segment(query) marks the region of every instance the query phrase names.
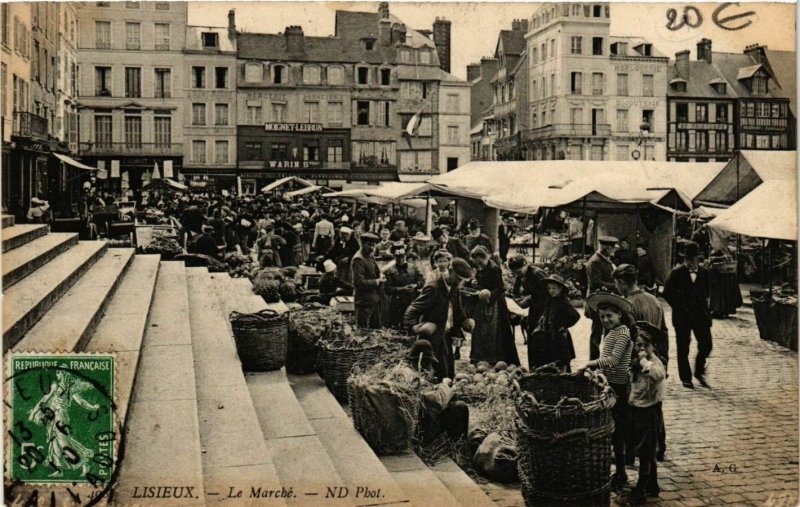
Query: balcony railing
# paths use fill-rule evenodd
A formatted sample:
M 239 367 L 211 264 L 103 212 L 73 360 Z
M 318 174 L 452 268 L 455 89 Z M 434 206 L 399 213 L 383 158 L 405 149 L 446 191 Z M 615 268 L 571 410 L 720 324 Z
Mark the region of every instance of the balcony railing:
M 28 112 L 13 112 L 14 123 L 13 123 L 12 134 L 17 136 L 32 137 L 47 137 L 48 133 L 48 120 L 38 115 Z
M 545 138 L 574 136 L 575 137 L 589 137 L 596 136 L 605 137 L 610 136 L 610 124 L 553 124 L 546 126 L 532 129 L 527 131 L 526 140 L 531 140 Z
M 183 145 L 180 143 L 147 143 L 125 142 L 100 143 L 85 142 L 80 144 L 80 149 L 79 151 L 81 155 L 160 155 L 179 156 L 183 154 Z

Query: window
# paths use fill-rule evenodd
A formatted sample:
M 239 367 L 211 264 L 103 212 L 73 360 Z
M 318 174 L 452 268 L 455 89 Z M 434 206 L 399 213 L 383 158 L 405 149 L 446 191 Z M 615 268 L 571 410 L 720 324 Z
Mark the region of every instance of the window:
M 369 69 L 365 67 L 357 67 L 357 84 L 364 85 L 368 84 L 369 80 L 368 78 L 369 74 Z
M 714 131 L 715 151 L 721 152 L 728 151 L 727 139 L 728 137 L 726 132 Z
M 654 97 L 654 76 L 651 74 L 642 74 L 642 95 L 646 97 Z
M 226 103 L 216 103 L 215 106 L 215 126 L 225 126 L 229 125 L 229 105 Z
M 603 146 L 596 145 L 592 145 L 591 148 L 591 160 L 603 160 Z
M 286 117 L 287 105 L 284 103 L 278 103 L 272 102 L 272 122 L 281 122 L 285 121 Z
M 399 52 L 399 59 L 401 63 L 410 63 L 410 51 L 406 49 L 401 49 Z
M 111 87 L 111 77 L 112 67 L 95 67 L 95 96 L 112 96 Z
M 126 44 L 125 46 L 126 50 L 141 50 L 141 24 L 137 22 L 128 22 L 125 24 L 126 28 Z
M 603 55 L 603 37 L 592 37 L 592 55 Z
M 125 67 L 125 96 L 131 98 L 141 97 L 141 68 L 137 67 Z
M 628 96 L 628 74 L 617 74 L 617 96 Z
M 592 73 L 592 95 L 602 95 L 604 90 L 604 75 L 601 73 Z
M 676 82 L 672 84 L 674 91 L 679 92 L 686 92 L 686 82 L 681 80 Z
M 592 17 L 602 17 L 602 6 L 598 5 L 594 5 L 592 8 Z
M 226 89 L 228 86 L 228 67 L 215 67 L 215 88 L 220 89 Z
M 695 122 L 705 122 L 708 120 L 707 113 L 707 109 L 708 109 L 706 104 L 696 104 Z
M 582 94 L 582 74 L 579 72 L 571 72 L 571 94 L 578 95 Z
M 532 48 L 531 59 L 531 63 L 537 63 L 538 49 L 535 47 Z
M 263 120 L 262 111 L 262 105 L 247 105 L 247 112 L 248 124 L 252 125 L 256 125 L 261 124 Z
M 571 36 L 571 43 L 570 50 L 571 54 L 582 54 L 582 36 Z
M 755 95 L 759 95 L 766 94 L 768 90 L 767 82 L 767 78 L 763 76 L 754 76 L 752 79 L 752 93 Z
M 202 126 L 206 125 L 206 105 L 203 103 L 192 103 L 192 125 L 197 126 Z
M 244 144 L 244 149 L 243 160 L 260 160 L 263 158 L 262 151 L 262 143 L 250 142 Z
M 676 148 L 681 151 L 687 151 L 688 147 L 688 132 L 684 130 L 678 130 L 676 133 Z
M 430 151 L 404 151 L 400 153 L 400 171 L 407 173 L 430 173 L 432 165 L 431 161 L 432 155 Z
M 201 36 L 203 48 L 215 48 L 219 47 L 218 34 L 213 32 L 202 32 Z
M 642 123 L 648 125 L 650 133 L 652 133 L 655 127 L 654 122 L 654 110 L 644 109 L 642 112 Z
M 383 68 L 384 69 L 380 69 L 380 73 L 381 85 L 384 86 L 389 86 L 391 83 L 391 69 Z
M 305 65 L 303 68 L 303 83 L 306 84 L 315 85 L 320 84 L 321 80 L 321 67 L 314 65 Z
M 449 113 L 460 113 L 460 103 L 458 94 L 448 94 L 447 99 L 447 105 Z
M 574 4 L 571 7 L 571 16 L 580 16 L 580 5 Z
M 197 163 L 206 163 L 206 142 L 203 140 L 192 140 L 192 162 Z
M 617 145 L 616 150 L 616 157 L 615 157 L 617 161 L 624 161 L 629 160 L 630 154 L 630 149 L 629 145 Z
M 164 1 L 158 2 L 159 1 L 155 2 L 155 10 L 169 10 L 169 2 Z
M 344 77 L 343 67 L 333 66 L 335 67 L 329 67 L 327 71 L 327 80 L 329 85 L 342 85 L 344 80 L 343 75 Z
M 273 79 L 273 84 L 283 84 L 285 81 L 285 66 L 281 65 L 275 65 L 272 67 Z
M 263 81 L 263 67 L 260 63 L 254 62 L 247 62 L 245 65 L 245 81 L 249 83 L 259 82 Z
M 431 55 L 429 51 L 425 50 L 421 50 L 419 53 L 420 61 L 420 63 L 425 64 L 430 64 L 431 59 Z
M 335 127 L 342 126 L 343 122 L 343 102 L 330 102 L 327 104 L 328 110 L 328 127 Z
M 226 140 L 215 140 L 215 163 L 223 164 L 227 164 L 229 157 L 228 151 L 229 142 Z
M 318 162 L 320 159 L 319 146 L 319 142 L 315 140 L 303 140 L 303 161 L 311 161 Z
M 372 164 L 386 166 L 395 164 L 396 157 L 395 150 L 395 142 L 390 142 L 354 141 L 352 144 L 352 154 L 351 159 L 355 165 L 370 165 Z M 429 161 L 431 152 L 427 152 Z
M 570 120 L 572 125 L 579 125 L 583 123 L 583 108 L 571 108 L 570 113 Z
M 403 98 L 422 98 L 422 83 L 414 81 L 402 81 L 400 89 L 402 99 Z
M 2 117 L 8 117 L 8 107 L 9 105 L 7 93 L 8 90 L 7 83 L 8 78 L 7 73 L 7 65 L 3 62 L 0 66 L 0 86 L 2 86 Z
M 379 107 L 378 114 L 379 114 L 378 125 L 388 127 L 391 123 L 390 106 L 390 102 L 386 101 L 377 102 Z
M 550 51 L 550 55 L 549 53 L 550 58 L 554 58 L 556 55 L 556 40 L 551 38 L 549 47 Z
M 612 50 L 612 54 L 620 56 L 627 56 L 627 46 L 628 46 L 627 42 L 617 42 L 611 46 Z
M 628 119 L 628 109 L 616 109 L 616 130 L 620 132 L 629 132 Z
M 2 43 L 7 46 L 9 45 L 9 34 L 11 31 L 11 22 L 9 16 L 9 7 L 8 3 L 3 3 L 0 7 L 0 16 L 2 16 L 2 21 L 0 30 L 3 32 L 0 35 L 2 38 Z M 4 92 L 5 94 L 5 87 Z
M 716 109 L 716 123 L 727 123 L 728 121 L 727 109 L 727 105 L 723 104 L 717 104 Z
M 547 43 L 546 41 L 540 45 L 540 50 L 542 61 L 545 61 L 547 58 Z
M 726 94 L 726 84 L 724 83 L 713 83 L 712 86 L 716 93 L 722 95 Z
M 111 147 L 112 139 L 112 117 L 110 113 L 106 114 L 94 114 L 95 132 L 95 144 L 98 148 L 107 149 Z
M 142 118 L 140 114 L 132 115 L 126 114 L 124 118 L 124 131 L 126 148 L 141 149 L 142 137 Z
M 111 21 L 95 21 L 95 49 L 111 49 Z
M 157 68 L 154 71 L 154 76 L 155 80 L 154 85 L 154 98 L 171 98 L 171 69 Z
M 154 34 L 155 38 L 154 43 L 154 49 L 159 51 L 164 50 L 170 50 L 170 24 L 166 23 L 155 23 L 154 28 Z
M 688 104 L 684 103 L 677 103 L 676 106 L 676 118 L 678 122 L 688 122 Z
M 327 141 L 327 162 L 331 163 L 342 162 L 343 160 L 343 141 L 340 139 L 331 139 Z
M 770 104 L 765 102 L 761 102 L 756 104 L 756 108 L 757 113 L 756 116 L 761 117 L 769 117 L 770 115 Z
M 287 143 L 271 143 L 270 148 L 270 160 L 289 160 L 289 148 Z
M 708 131 L 702 130 L 698 130 L 695 135 L 696 141 L 696 152 L 708 152 Z
M 449 144 L 459 144 L 460 141 L 459 136 L 459 127 L 451 125 L 447 127 L 447 139 Z
M 356 125 L 370 125 L 370 101 L 356 101 Z
M 140 2 L 136 1 L 126 1 L 124 6 L 128 9 L 139 9 L 140 7 Z
M 193 66 L 192 69 L 192 88 L 205 88 L 205 67 Z
M 315 102 L 304 102 L 304 120 L 308 123 L 320 123 L 320 106 L 319 102 L 313 101 Z
M 168 111 L 162 113 L 156 112 L 154 119 L 154 135 L 155 145 L 165 147 L 170 146 L 172 141 L 171 134 L 171 117 Z
M 771 146 L 769 144 L 770 136 L 766 135 L 756 135 L 756 148 L 763 149 L 767 149 Z

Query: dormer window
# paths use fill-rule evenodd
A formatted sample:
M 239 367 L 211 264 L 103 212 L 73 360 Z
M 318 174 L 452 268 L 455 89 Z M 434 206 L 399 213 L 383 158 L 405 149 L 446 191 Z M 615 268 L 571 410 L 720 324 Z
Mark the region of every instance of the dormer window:
M 286 81 L 286 67 L 283 65 L 274 65 L 272 68 L 272 80 L 273 84 L 284 84 Z
M 263 67 L 261 63 L 255 62 L 249 62 L 245 64 L 245 82 L 252 83 L 263 82 Z
M 638 46 L 638 48 L 637 48 L 641 55 L 646 56 L 652 56 L 652 44 L 646 43 Z
M 686 92 L 686 85 L 687 83 L 685 79 L 677 78 L 670 81 L 669 84 L 673 91 L 678 92 Z
M 426 50 L 421 50 L 420 53 L 420 63 L 425 64 L 430 64 L 430 52 Z
M 219 43 L 218 34 L 213 32 L 202 32 L 202 42 L 203 48 L 219 48 Z
M 375 44 L 376 40 L 372 38 L 364 38 L 366 39 L 362 39 L 363 46 L 365 50 L 370 51 L 374 50 L 375 48 Z
M 321 80 L 321 70 L 319 66 L 313 65 L 307 65 L 303 67 L 303 84 L 315 85 L 320 84 Z
M 407 49 L 401 49 L 399 52 L 399 59 L 401 63 L 410 63 L 410 51 Z
M 714 90 L 717 94 L 723 95 L 726 94 L 726 84 L 724 83 L 712 83 L 711 85 Z
M 768 85 L 766 76 L 761 75 L 757 75 L 752 78 L 752 88 L 751 92 L 755 95 L 762 95 L 768 93 Z
M 629 45 L 625 42 L 618 42 L 611 44 L 610 50 L 612 55 L 623 56 L 627 56 L 627 47 Z

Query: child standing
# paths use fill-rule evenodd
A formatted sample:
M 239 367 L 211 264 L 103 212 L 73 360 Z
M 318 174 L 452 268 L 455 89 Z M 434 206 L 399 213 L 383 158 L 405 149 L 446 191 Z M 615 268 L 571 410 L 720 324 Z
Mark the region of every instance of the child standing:
M 587 363 L 578 369 L 578 375 L 588 368 L 599 368 L 606 377 L 616 396 L 616 402 L 612 410 L 615 426 L 612 439 L 614 453 L 615 471 L 611 484 L 612 491 L 619 492 L 627 485 L 628 480 L 625 468 L 625 443 L 627 439 L 629 414 L 628 401 L 630 389 L 630 367 L 633 345 L 631 338 L 631 328 L 634 322 L 631 316 L 632 306 L 628 301 L 616 295 L 605 293 L 594 293 L 587 300 L 587 304 L 598 314 L 605 333 L 602 340 L 600 357 Z
M 635 348 L 637 356 L 632 365 L 632 380 L 629 400 L 633 441 L 634 445 L 633 451 L 639 458 L 639 477 L 636 487 L 630 492 L 629 503 L 633 505 L 646 504 L 646 496 L 658 496 L 660 490 L 657 479 L 657 471 L 656 454 L 662 423 L 661 403 L 664 397 L 664 380 L 666 376 L 664 367 L 658 356 L 654 352 L 654 344 L 661 338 L 655 334 L 661 333 L 656 327 L 639 327 Z

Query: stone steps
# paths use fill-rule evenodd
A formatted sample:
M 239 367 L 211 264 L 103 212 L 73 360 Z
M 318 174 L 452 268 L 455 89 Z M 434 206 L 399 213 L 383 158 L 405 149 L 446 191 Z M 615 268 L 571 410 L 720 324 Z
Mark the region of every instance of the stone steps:
M 41 224 L 22 224 L 2 228 L 2 252 L 4 253 L 19 247 L 37 238 L 44 236 L 48 231 L 48 226 Z
M 2 288 L 7 289 L 61 253 L 78 243 L 78 235 L 73 233 L 50 233 L 3 254 L 2 259 Z
M 206 268 L 186 268 L 192 347 L 195 363 L 195 379 L 206 504 L 228 501 L 236 505 L 262 505 L 267 500 L 273 505 L 286 504 L 282 498 L 273 499 L 255 498 L 251 495 L 259 488 L 262 494 L 283 493 L 282 486 L 261 432 L 258 417 L 249 393 L 231 335 L 227 317 L 213 292 L 214 286 Z M 233 500 L 227 497 L 233 493 Z
M 2 223 L 2 228 L 4 228 L 11 227 L 15 225 L 15 217 L 12 215 L 7 215 L 3 214 L 1 217 Z
M 12 349 L 16 351 L 35 351 L 39 350 L 74 351 L 81 350 L 94 331 L 104 311 L 134 256 L 134 249 L 113 249 L 106 252 L 43 316 Z
M 444 484 L 442 484 L 432 470 L 413 452 L 409 451 L 405 454 L 393 456 L 381 456 L 380 459 L 395 481 L 409 496 L 410 502 L 415 505 L 429 504 L 439 507 L 459 507 L 459 503 Z
M 432 471 L 443 485 L 444 484 L 460 505 L 465 505 L 477 507 L 493 507 L 495 504 L 471 478 L 450 458 L 431 467 Z
M 15 345 L 23 336 L 71 286 L 75 284 L 86 271 L 106 253 L 106 242 L 96 241 L 79 242 L 79 243 L 61 254 L 4 292 L 5 297 L 3 307 L 3 353 Z
M 180 506 L 205 504 L 201 450 L 193 360 L 192 341 L 185 267 L 182 262 L 161 262 L 150 312 L 141 346 L 136 384 L 131 399 L 125 435 L 127 452 L 121 468 L 119 483 L 115 490 L 116 502 L 122 506 L 145 502 L 134 497 L 137 488 L 167 484 L 192 488 L 190 498 L 186 489 L 182 490 L 184 497 L 179 499 L 157 499 L 158 505 Z M 124 314 L 117 322 L 122 326 L 134 315 Z M 128 354 L 128 350 L 118 352 L 118 365 L 122 354 Z M 170 481 L 161 480 L 167 473 Z M 130 364 L 132 357 L 123 364 Z

